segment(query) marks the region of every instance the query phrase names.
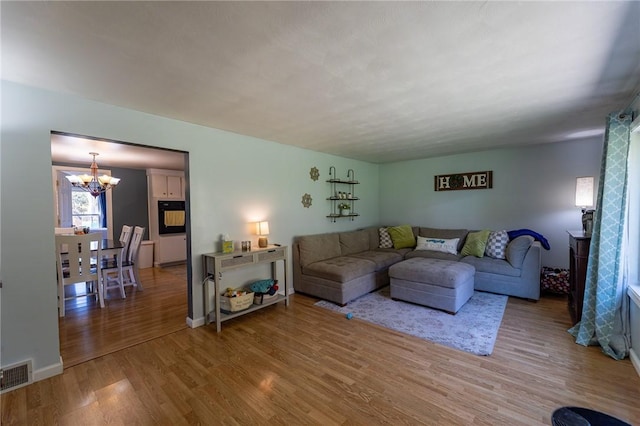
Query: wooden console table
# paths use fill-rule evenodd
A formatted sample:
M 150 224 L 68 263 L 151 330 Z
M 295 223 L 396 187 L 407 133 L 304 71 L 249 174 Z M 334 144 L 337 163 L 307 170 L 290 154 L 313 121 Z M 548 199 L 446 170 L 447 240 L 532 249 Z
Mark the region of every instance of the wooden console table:
M 287 246 L 273 246 L 261 249 L 255 249 L 244 252 L 238 251 L 231 253 L 210 253 L 202 255 L 203 269 L 205 279 L 204 290 L 205 324 L 209 324 L 209 315 L 214 314 L 217 332 L 221 331 L 221 322 L 255 311 L 282 301 L 288 306 L 289 302 L 289 292 L 287 280 Z M 276 265 L 281 260 L 284 264 L 284 279 L 278 282 L 284 287 L 284 295 L 279 294 L 274 298 L 259 305 L 254 304 L 244 310 L 230 313 L 220 312 L 220 297 L 224 272 L 253 265 L 271 263 L 271 279 L 277 279 Z M 214 300 L 213 311 L 211 310 L 209 284 L 213 282 Z M 226 287 L 238 287 L 232 284 L 227 284 Z
M 568 300 L 569 311 L 571 316 L 572 323 L 575 324 L 581 320 L 585 287 L 586 276 L 591 237 L 591 234 L 586 234 L 582 231 L 567 231 L 569 234 L 570 264 L 569 287 L 570 285 Z

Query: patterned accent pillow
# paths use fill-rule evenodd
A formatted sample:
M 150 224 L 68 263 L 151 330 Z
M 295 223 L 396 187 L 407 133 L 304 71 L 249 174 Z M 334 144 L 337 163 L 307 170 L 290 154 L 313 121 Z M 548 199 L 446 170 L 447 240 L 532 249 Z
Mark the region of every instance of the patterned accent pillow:
M 494 231 L 490 233 L 487 242 L 485 250 L 485 254 L 490 257 L 498 259 L 506 259 L 506 248 L 510 239 L 506 230 L 502 230 L 500 231 Z
M 388 228 L 384 227 L 380 228 L 379 229 L 379 248 L 393 248 L 393 242 L 388 232 Z

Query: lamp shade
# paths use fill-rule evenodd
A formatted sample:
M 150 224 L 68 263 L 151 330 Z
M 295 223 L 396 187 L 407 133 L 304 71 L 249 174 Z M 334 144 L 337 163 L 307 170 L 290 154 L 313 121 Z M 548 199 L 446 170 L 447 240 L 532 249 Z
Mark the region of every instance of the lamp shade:
M 264 221 L 260 222 L 257 222 L 257 232 L 256 230 L 257 235 L 269 235 L 269 225 L 268 221 Z
M 576 182 L 575 203 L 576 207 L 588 207 L 593 206 L 594 188 L 594 177 L 590 176 L 591 177 L 577 177 Z

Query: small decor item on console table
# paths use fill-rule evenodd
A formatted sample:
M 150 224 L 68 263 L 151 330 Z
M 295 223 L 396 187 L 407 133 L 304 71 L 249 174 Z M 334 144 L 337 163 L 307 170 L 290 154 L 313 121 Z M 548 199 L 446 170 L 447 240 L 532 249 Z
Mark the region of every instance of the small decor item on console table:
M 222 252 L 225 253 L 232 253 L 234 250 L 234 245 L 228 234 L 224 234 L 222 237 Z
M 278 285 L 278 280 L 267 279 L 263 280 L 257 281 L 251 284 L 250 289 L 255 292 L 254 300 L 253 304 L 260 305 L 269 301 L 277 297 Z
M 220 309 L 225 312 L 237 312 L 249 308 L 253 303 L 254 293 L 243 289 L 236 289 L 229 288 L 220 296 Z
M 268 221 L 261 221 L 256 223 L 256 233 L 259 237 L 258 242 L 258 246 L 261 248 L 266 248 L 268 245 L 268 241 L 266 236 L 269 235 L 269 225 Z

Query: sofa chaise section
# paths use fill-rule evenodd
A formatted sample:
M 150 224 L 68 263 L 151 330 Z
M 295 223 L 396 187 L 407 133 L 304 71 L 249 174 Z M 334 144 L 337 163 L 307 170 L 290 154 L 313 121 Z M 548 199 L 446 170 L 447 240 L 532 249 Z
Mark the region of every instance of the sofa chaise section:
M 529 236 L 520 236 L 511 241 L 507 247 L 507 259 L 494 259 L 487 257 L 479 258 L 472 256 L 462 257 L 461 262 L 468 263 L 476 268 L 475 281 L 474 286 L 476 290 L 484 291 L 518 297 L 537 301 L 540 297 L 541 245 L 541 244 Z
M 387 271 L 389 266 L 404 259 L 402 255 L 393 251 L 379 251 L 371 250 L 371 237 L 369 229 L 336 233 L 331 233 L 297 237 L 294 241 L 292 249 L 293 253 L 293 272 L 295 291 L 311 295 L 343 305 L 360 296 L 389 284 L 389 279 Z

